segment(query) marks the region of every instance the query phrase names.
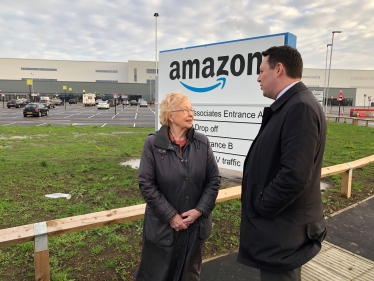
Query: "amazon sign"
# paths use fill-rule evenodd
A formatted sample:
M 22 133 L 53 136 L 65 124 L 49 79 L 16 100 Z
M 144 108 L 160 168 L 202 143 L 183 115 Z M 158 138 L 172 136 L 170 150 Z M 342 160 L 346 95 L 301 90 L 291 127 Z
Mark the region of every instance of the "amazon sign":
M 277 34 L 197 46 L 161 51 L 159 55 L 159 70 L 158 89 L 156 95 L 156 103 L 161 101 L 168 93 L 180 91 L 188 96 L 195 111 L 194 127 L 196 131 L 204 133 L 208 136 L 219 167 L 242 171 L 245 158 L 249 148 L 261 125 L 263 108 L 271 104 L 272 100 L 264 97 L 257 79 L 262 58 L 261 52 L 273 46 L 288 45 L 296 48 L 296 36 L 289 33 Z M 158 108 L 156 104 L 156 128 L 159 128 L 158 113 Z

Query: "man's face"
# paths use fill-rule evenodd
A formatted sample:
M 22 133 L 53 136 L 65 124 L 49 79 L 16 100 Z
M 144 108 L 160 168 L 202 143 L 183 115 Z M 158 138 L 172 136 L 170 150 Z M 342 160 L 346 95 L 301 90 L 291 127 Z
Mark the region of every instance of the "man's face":
M 277 72 L 278 68 L 276 66 L 274 69 L 270 69 L 270 67 L 268 63 L 268 56 L 263 59 L 261 64 L 260 67 L 260 73 L 257 79 L 257 80 L 260 84 L 261 89 L 263 92 L 263 96 L 270 98 L 275 100 L 278 94 L 275 89 L 276 89 L 276 82 Z

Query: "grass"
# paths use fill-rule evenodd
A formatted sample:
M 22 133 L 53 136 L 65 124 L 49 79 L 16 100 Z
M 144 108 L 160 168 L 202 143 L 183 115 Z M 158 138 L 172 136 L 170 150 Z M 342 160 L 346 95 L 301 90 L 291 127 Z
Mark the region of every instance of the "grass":
M 50 126 L 42 127 L 4 127 L 0 128 L 0 171 L 1 175 L 0 198 L 0 228 L 5 228 L 134 205 L 144 203 L 138 190 L 137 171 L 120 163 L 130 159 L 139 158 L 144 140 L 153 129 L 147 128 L 107 127 L 100 128 L 96 126 L 79 127 L 75 126 L 57 127 Z M 133 280 L 132 274 L 140 260 L 142 225 L 144 221 L 140 220 L 49 238 L 51 281 L 106 280 Z M 351 161 L 374 154 L 374 129 L 337 123 L 329 123 L 326 148 L 323 165 L 328 166 Z M 207 240 L 204 251 L 205 258 L 236 250 L 238 246 L 241 200 L 232 200 L 217 205 L 214 211 L 213 230 L 211 238 Z M 325 179 L 333 186 L 322 195 L 326 215 L 356 202 L 373 194 L 373 186 L 374 164 L 353 171 L 352 199 L 344 199 L 339 195 L 341 178 L 338 174 Z M 30 242 L 0 249 L 0 281 L 21 280 L 34 280 L 33 243 Z M 44 195 L 58 192 L 71 194 L 71 199 L 49 199 Z M 222 179 L 222 188 L 239 185 L 241 181 Z

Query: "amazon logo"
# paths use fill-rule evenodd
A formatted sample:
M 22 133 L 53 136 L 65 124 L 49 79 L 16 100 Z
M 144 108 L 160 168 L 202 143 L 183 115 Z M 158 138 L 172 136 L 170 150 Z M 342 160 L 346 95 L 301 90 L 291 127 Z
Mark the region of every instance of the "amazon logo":
M 226 84 L 226 77 L 231 76 L 240 76 L 244 73 L 247 75 L 252 75 L 253 69 L 253 62 L 256 58 L 256 74 L 260 74 L 259 68 L 262 61 L 262 56 L 260 52 L 256 52 L 254 53 L 249 53 L 245 58 L 242 54 L 237 54 L 230 58 L 230 56 L 220 56 L 215 59 L 212 57 L 205 58 L 202 62 L 198 59 L 180 61 L 173 61 L 170 65 L 169 79 L 174 80 L 178 80 L 182 78 L 182 80 L 191 79 L 210 78 L 217 77 L 216 82 L 212 85 L 207 85 L 204 87 L 196 87 L 185 81 L 179 81 L 183 87 L 191 91 L 201 93 L 213 90 L 221 86 L 222 90 Z

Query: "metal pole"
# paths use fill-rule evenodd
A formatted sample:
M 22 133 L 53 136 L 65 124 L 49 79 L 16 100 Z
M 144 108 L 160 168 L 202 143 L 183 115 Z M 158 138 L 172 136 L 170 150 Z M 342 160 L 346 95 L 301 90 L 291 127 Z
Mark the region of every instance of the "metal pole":
M 334 34 L 336 33 L 340 33 L 343 31 L 332 31 L 332 37 L 331 50 L 330 55 L 329 70 L 328 75 L 327 90 L 327 95 L 328 97 L 329 89 L 329 82 L 330 78 L 331 64 L 332 56 L 333 46 Z M 340 114 L 340 106 L 339 108 L 339 116 Z
M 154 14 L 155 18 L 155 59 L 156 73 L 156 77 L 158 73 L 157 66 L 157 17 L 160 15 L 157 13 Z
M 326 94 L 326 81 L 327 69 L 327 65 L 328 51 L 328 47 L 332 45 L 331 44 L 327 44 L 326 55 L 325 73 L 324 88 L 324 94 L 325 104 L 324 111 L 326 116 L 327 112 L 327 104 L 328 96 Z
M 64 90 L 65 92 L 64 105 L 66 110 L 66 90 Z

